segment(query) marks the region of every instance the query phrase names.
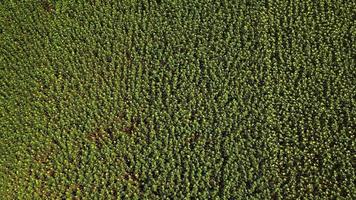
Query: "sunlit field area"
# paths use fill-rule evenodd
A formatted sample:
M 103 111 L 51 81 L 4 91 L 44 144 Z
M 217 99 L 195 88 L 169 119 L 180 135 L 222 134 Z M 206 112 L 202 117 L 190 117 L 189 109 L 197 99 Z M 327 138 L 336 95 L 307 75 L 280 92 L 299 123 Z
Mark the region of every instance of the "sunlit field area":
M 244 200 L 255 199 L 287 200 L 304 199 L 356 199 L 355 181 L 356 89 L 355 45 L 356 27 L 356 2 L 351 0 L 219 0 L 0 0 L 0 199 L 8 200 L 17 199 L 208 199 Z

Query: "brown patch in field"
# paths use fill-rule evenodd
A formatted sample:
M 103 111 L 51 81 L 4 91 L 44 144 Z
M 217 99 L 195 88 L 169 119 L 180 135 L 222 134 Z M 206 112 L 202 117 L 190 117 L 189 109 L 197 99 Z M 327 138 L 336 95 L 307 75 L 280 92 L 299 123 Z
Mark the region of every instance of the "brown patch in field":
M 123 176 L 124 179 L 130 181 L 137 182 L 138 180 L 138 175 L 133 173 L 134 172 L 126 172 Z
M 95 143 L 96 143 L 97 146 L 100 147 L 107 136 L 107 134 L 104 130 L 100 129 L 96 129 L 96 130 L 92 132 L 87 136 L 89 140 Z
M 127 133 L 127 134 L 131 134 L 133 133 L 135 128 L 139 123 L 139 119 L 134 117 L 128 120 L 129 119 L 125 119 L 125 113 L 119 113 L 112 121 L 111 126 L 109 126 L 104 130 L 108 130 L 108 134 L 110 131 L 110 127 L 117 123 L 122 125 L 121 131 Z
M 122 129 L 122 131 L 128 134 L 133 134 L 136 128 L 140 124 L 140 120 L 137 118 L 133 117 L 133 119 L 132 117 L 130 121 L 129 119 L 129 123 L 128 121 L 126 125 L 124 125 L 124 127 Z
M 114 141 L 115 140 L 113 128 L 112 127 L 108 127 L 104 129 L 104 130 L 108 136 L 111 141 Z
M 54 177 L 55 173 L 54 169 L 50 168 L 52 169 L 47 170 L 46 174 L 51 177 Z
M 193 133 L 192 136 L 191 136 L 186 139 L 186 143 L 190 143 L 188 144 L 194 143 L 198 141 L 200 137 L 200 134 L 198 133 Z
M 39 154 L 35 156 L 35 160 L 36 162 L 44 164 L 48 162 L 49 155 L 47 154 Z
M 131 65 L 133 60 L 133 58 L 129 50 L 128 49 L 125 53 L 126 58 L 129 63 L 129 65 Z
M 137 191 L 141 195 L 143 194 L 144 190 L 143 184 L 140 180 L 139 175 L 132 172 L 127 172 L 125 173 L 124 173 L 122 177 L 125 181 L 129 182 L 132 186 L 134 186 Z
M 132 125 L 128 125 L 130 126 L 124 127 L 122 131 L 128 134 L 132 134 L 134 129 L 134 126 Z
M 55 148 L 52 146 L 48 148 L 40 151 L 35 154 L 34 156 L 34 160 L 38 163 L 44 164 L 48 163 L 55 152 Z
M 41 0 L 41 4 L 44 10 L 45 10 L 50 13 L 55 11 L 55 9 L 54 5 L 47 0 Z
M 80 191 L 84 188 L 83 187 L 81 184 L 77 184 L 75 183 L 70 185 L 69 184 L 68 189 L 72 194 L 73 199 L 79 199 L 79 197 L 77 195 L 78 191 Z
M 199 133 L 193 133 L 190 137 L 186 138 L 185 142 L 187 146 L 188 145 L 190 149 L 194 149 L 199 140 L 200 140 L 201 136 Z
M 118 113 L 114 118 L 113 117 L 112 123 L 118 123 L 122 122 L 126 114 L 123 112 Z

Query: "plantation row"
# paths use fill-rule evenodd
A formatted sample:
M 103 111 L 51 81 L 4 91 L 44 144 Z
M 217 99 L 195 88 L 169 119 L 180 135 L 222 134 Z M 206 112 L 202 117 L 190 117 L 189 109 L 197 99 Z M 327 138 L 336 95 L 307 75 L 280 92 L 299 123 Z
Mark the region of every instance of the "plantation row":
M 281 199 L 355 199 L 354 131 L 356 122 L 355 109 L 355 34 L 354 15 L 356 6 L 354 2 L 338 0 L 302 1 L 210 1 L 206 0 L 182 1 L 99 1 L 52 1 L 43 0 L 21 2 L 5 1 L 0 4 L 0 180 L 0 195 L 7 199 Z

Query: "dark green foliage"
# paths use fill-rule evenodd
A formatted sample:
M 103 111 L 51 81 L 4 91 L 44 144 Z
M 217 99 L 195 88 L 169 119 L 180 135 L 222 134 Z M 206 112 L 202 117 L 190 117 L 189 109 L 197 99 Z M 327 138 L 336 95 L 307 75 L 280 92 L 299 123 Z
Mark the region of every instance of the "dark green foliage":
M 209 0 L 153 1 L 143 0 L 108 1 L 100 0 L 74 1 L 41 0 L 14 1 L 0 0 L 0 199 L 247 199 L 355 199 L 355 132 L 356 128 L 355 101 L 356 70 L 355 65 L 355 2 L 342 0 L 296 1 L 272 0 L 258 1 L 215 1 Z

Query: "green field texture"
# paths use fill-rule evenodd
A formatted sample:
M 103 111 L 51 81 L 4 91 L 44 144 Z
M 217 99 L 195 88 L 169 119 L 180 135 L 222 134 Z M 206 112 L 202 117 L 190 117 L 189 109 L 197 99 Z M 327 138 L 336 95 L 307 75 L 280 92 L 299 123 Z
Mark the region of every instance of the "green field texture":
M 356 69 L 355 64 L 356 2 L 351 0 L 221 0 L 217 1 L 209 0 L 79 0 L 75 1 L 43 0 L 0 0 L 0 199 L 225 199 L 229 200 L 246 199 L 356 199 L 355 177 L 356 159 L 355 137 L 356 129 Z

